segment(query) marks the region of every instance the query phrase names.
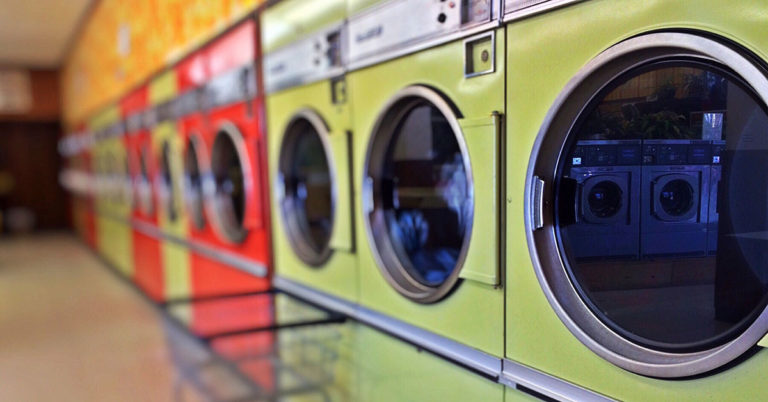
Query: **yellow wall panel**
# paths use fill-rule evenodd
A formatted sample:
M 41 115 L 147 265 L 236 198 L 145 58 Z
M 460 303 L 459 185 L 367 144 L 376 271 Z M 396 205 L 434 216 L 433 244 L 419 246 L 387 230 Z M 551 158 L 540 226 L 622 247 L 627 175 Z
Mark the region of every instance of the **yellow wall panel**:
M 158 71 L 187 53 L 257 7 L 264 0 L 99 0 L 84 24 L 64 63 L 61 80 L 64 118 L 66 124 L 72 126 L 85 119 Z

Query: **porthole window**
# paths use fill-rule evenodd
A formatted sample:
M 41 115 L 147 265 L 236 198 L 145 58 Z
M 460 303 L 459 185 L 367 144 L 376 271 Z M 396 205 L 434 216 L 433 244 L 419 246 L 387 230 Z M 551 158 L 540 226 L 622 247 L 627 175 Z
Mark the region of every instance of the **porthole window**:
M 529 196 L 531 210 L 553 206 L 538 224 L 532 216 L 528 217 L 535 256 L 547 292 L 566 314 L 560 316 L 577 336 L 591 348 L 618 365 L 643 374 L 662 377 L 679 377 L 707 372 L 739 356 L 755 344 L 768 330 L 768 238 L 759 234 L 768 232 L 768 132 L 768 115 L 763 92 L 768 86 L 764 73 L 738 53 L 716 42 L 686 34 L 657 34 L 618 45 L 589 65 L 570 85 L 553 110 L 534 153 L 531 180 L 543 180 L 543 192 Z
M 472 223 L 473 195 L 469 159 L 454 111 L 438 94 L 424 87 L 412 87 L 403 91 L 389 106 L 381 117 L 370 141 L 366 165 L 366 183 L 363 196 L 366 203 L 366 226 L 371 244 L 385 278 L 402 294 L 415 301 L 429 303 L 440 300 L 458 283 L 458 277 L 468 246 Z
M 213 182 L 213 194 L 210 200 L 213 212 L 211 218 L 215 220 L 216 226 L 221 235 L 228 241 L 234 243 L 239 243 L 243 241 L 247 233 L 244 224 L 246 205 L 246 175 L 247 154 L 242 136 L 232 125 L 226 125 L 220 130 L 215 138 L 212 149 L 211 166 L 211 171 Z
M 203 170 L 200 165 L 201 161 L 200 153 L 202 152 L 201 146 L 194 136 L 188 140 L 184 159 L 184 168 L 185 174 L 184 178 L 185 198 L 187 207 L 187 211 L 193 224 L 196 228 L 201 229 L 205 226 L 204 209 Z
M 333 228 L 335 191 L 329 150 L 325 141 L 328 134 L 324 124 L 318 116 L 310 112 L 301 113 L 288 125 L 281 148 L 278 185 L 282 192 L 280 203 L 283 220 L 290 243 L 297 256 L 303 261 L 313 266 L 320 266 L 331 256 L 329 244 Z
M 176 222 L 178 213 L 176 206 L 175 192 L 174 190 L 175 186 L 172 168 L 172 150 L 171 145 L 168 141 L 164 141 L 161 147 L 160 172 L 160 178 L 161 182 L 163 207 L 167 217 L 172 222 Z
M 137 201 L 140 210 L 146 215 L 150 215 L 154 213 L 154 205 L 151 186 L 151 180 L 148 167 L 149 159 L 149 152 L 147 148 L 142 148 L 139 154 L 138 163 L 139 161 L 139 174 L 136 185 Z

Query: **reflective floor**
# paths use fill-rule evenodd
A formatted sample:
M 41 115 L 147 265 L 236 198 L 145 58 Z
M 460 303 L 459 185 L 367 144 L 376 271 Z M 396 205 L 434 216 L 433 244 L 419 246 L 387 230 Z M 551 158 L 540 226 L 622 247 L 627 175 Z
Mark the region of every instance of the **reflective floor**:
M 251 401 L 255 400 L 306 401 L 477 400 L 504 401 L 504 386 L 335 313 L 305 303 L 286 294 L 276 292 L 192 300 L 175 300 L 163 306 L 154 306 L 107 268 L 72 236 L 63 233 L 0 240 L 0 401 Z M 507 388 L 507 400 L 527 400 L 531 397 Z
M 0 401 L 158 401 L 171 400 L 175 373 L 167 347 L 160 316 L 132 289 L 107 270 L 74 236 L 67 234 L 50 234 L 23 238 L 0 238 Z

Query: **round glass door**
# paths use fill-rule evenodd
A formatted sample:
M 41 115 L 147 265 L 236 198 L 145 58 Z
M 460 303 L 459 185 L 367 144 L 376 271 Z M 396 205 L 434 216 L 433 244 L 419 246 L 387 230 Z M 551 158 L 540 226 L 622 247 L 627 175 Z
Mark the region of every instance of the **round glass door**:
M 164 141 L 161 147 L 160 174 L 163 207 L 167 217 L 172 222 L 176 222 L 178 213 L 176 206 L 176 202 L 175 187 L 171 161 L 173 157 L 171 145 L 168 141 Z
M 459 272 L 465 256 L 471 231 L 473 204 L 473 191 L 468 156 L 458 124 L 451 108 L 440 96 L 425 88 L 413 87 L 402 92 L 381 117 L 370 141 L 365 175 L 366 183 L 363 196 L 367 203 L 366 227 L 382 272 L 394 288 L 407 297 L 417 302 L 428 303 L 440 300 L 457 284 Z
M 148 166 L 149 157 L 147 148 L 142 148 L 140 152 L 138 160 L 139 164 L 139 175 L 136 185 L 137 199 L 139 208 L 143 214 L 150 215 L 154 213 L 154 203 L 152 198 L 151 181 Z
M 247 233 L 244 224 L 246 205 L 246 177 L 245 168 L 247 161 L 247 154 L 241 134 L 233 126 L 226 126 L 218 132 L 212 148 L 211 165 L 211 171 L 213 182 L 213 193 L 211 198 L 212 216 L 221 235 L 228 241 L 234 243 L 239 243 L 243 241 Z
M 295 253 L 302 261 L 313 266 L 320 266 L 329 258 L 332 252 L 329 246 L 333 227 L 335 191 L 329 149 L 325 142 L 328 134 L 324 124 L 318 116 L 310 113 L 303 113 L 289 124 L 284 137 L 280 154 L 278 186 L 282 192 L 280 203 L 282 216 L 289 241 Z
M 532 178 L 540 178 L 553 192 L 541 195 L 542 221 L 529 220 L 529 234 L 542 287 L 559 307 L 555 310 L 581 341 L 611 362 L 638 373 L 660 377 L 680 377 L 706 372 L 730 362 L 751 348 L 768 331 L 768 236 L 768 161 L 768 112 L 764 96 L 753 88 L 768 88 L 766 74 L 733 50 L 714 41 L 685 34 L 656 34 L 619 44 L 591 64 L 571 82 L 551 112 L 532 159 Z M 576 193 L 582 176 L 605 171 L 619 171 L 626 175 L 629 213 L 610 225 L 597 225 L 574 217 Z M 608 216 L 620 206 L 617 186 L 596 184 L 584 195 L 594 216 Z M 532 192 L 528 202 L 536 209 L 535 198 Z
M 195 139 L 197 137 L 191 137 L 188 141 L 184 159 L 184 185 L 187 210 L 192 222 L 196 228 L 201 229 L 205 226 L 204 212 L 203 177 L 202 170 L 200 164 L 200 153 L 201 151 L 199 141 Z
M 699 185 L 692 177 L 688 177 L 676 175 L 667 175 L 659 178 L 655 183 L 657 188 L 655 213 L 661 219 L 667 221 L 683 221 L 689 219 L 695 215 L 697 211 L 696 205 L 700 201 L 698 196 L 699 192 L 695 188 Z
M 582 204 L 586 206 L 584 213 L 585 217 L 594 222 L 602 222 L 611 221 L 621 218 L 621 213 L 625 208 L 625 192 L 617 181 L 612 179 L 605 179 L 598 176 L 593 178 L 585 184 Z

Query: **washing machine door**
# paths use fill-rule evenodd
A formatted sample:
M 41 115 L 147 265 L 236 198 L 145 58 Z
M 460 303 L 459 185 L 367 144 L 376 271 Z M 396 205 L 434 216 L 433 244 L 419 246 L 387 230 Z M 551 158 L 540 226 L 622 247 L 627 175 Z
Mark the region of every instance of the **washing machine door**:
M 248 233 L 248 224 L 247 219 L 250 208 L 261 209 L 256 206 L 250 206 L 249 198 L 260 196 L 254 187 L 253 181 L 252 167 L 246 142 L 238 128 L 233 123 L 225 123 L 220 126 L 213 143 L 211 153 L 209 184 L 203 186 L 206 191 L 206 205 L 215 230 L 225 241 L 238 245 L 244 241 Z
M 139 174 L 136 181 L 136 199 L 139 210 L 146 216 L 151 216 L 154 212 L 154 205 L 149 167 L 151 160 L 149 153 L 149 149 L 146 147 L 142 147 L 139 152 L 138 160 L 139 168 Z
M 161 206 L 166 217 L 171 222 L 175 222 L 178 218 L 178 214 L 175 187 L 175 179 L 173 173 L 172 163 L 173 157 L 173 149 L 170 142 L 167 140 L 162 142 L 160 150 L 160 156 L 158 176 L 159 184 L 159 195 Z
M 455 109 L 440 95 L 427 87 L 415 86 L 400 91 L 382 111 L 369 142 L 365 167 L 363 195 L 364 222 L 369 242 L 382 274 L 394 289 L 411 300 L 422 303 L 436 302 L 446 296 L 463 278 L 491 283 L 497 280 L 495 274 L 496 262 L 491 256 L 497 254 L 493 238 L 496 232 L 496 183 L 492 172 L 498 166 L 495 151 L 496 126 L 494 120 L 468 122 L 465 118 L 460 122 Z M 479 216 L 481 223 L 474 237 L 482 239 L 470 244 L 473 228 Z M 470 161 L 470 151 L 480 162 L 473 166 Z M 463 268 L 465 264 L 471 268 L 482 267 L 486 273 Z M 476 199 L 482 201 L 476 209 Z M 489 141 L 481 144 L 476 141 Z
M 208 171 L 207 165 L 202 165 L 207 159 L 203 143 L 197 135 L 194 134 L 189 136 L 184 154 L 184 194 L 186 210 L 191 221 L 195 228 L 200 229 L 204 228 L 205 224 L 204 203 L 204 172 Z
M 768 76 L 743 53 L 729 44 L 687 33 L 657 33 L 638 36 L 613 46 L 587 64 L 569 83 L 551 107 L 537 138 L 528 171 L 525 224 L 533 265 L 542 288 L 554 310 L 576 338 L 601 357 L 629 371 L 653 377 L 691 377 L 727 366 L 755 347 L 768 331 L 768 267 L 765 263 L 768 246 L 767 180 L 768 140 L 764 128 L 768 123 Z M 631 197 L 647 213 L 640 218 L 670 222 L 665 233 L 665 225 L 639 225 L 637 235 L 622 238 L 642 243 L 651 236 L 663 237 L 668 254 L 639 259 L 632 255 L 597 261 L 580 258 L 569 238 L 574 208 L 573 185 L 567 179 L 569 161 L 574 159 L 580 140 L 643 140 L 643 175 L 640 197 Z M 683 163 L 676 169 L 658 165 L 656 146 L 664 141 L 710 141 L 712 136 L 724 138 L 722 176 L 717 202 L 716 255 L 684 256 L 676 250 L 688 250 L 691 237 L 706 238 L 706 226 L 674 224 L 697 219 L 706 212 L 700 203 L 709 187 L 702 173 L 711 170 L 704 157 L 691 164 Z M 704 109 L 715 110 L 729 123 L 717 128 L 691 126 L 689 119 Z M 606 231 L 591 239 L 606 247 L 617 242 L 619 232 Z
M 685 174 L 665 174 L 659 176 L 652 181 L 652 214 L 657 218 L 665 222 L 687 222 L 696 219 L 698 215 L 700 194 L 700 186 L 698 177 Z
M 297 257 L 311 266 L 320 267 L 327 261 L 335 250 L 351 251 L 351 216 L 349 185 L 348 133 L 331 133 L 324 121 L 317 113 L 311 110 L 302 110 L 295 115 L 288 124 L 284 133 L 279 158 L 279 169 L 276 186 L 282 221 L 289 241 Z
M 629 183 L 626 176 L 614 175 L 597 175 L 588 178 L 583 182 L 581 194 L 581 212 L 584 222 L 595 224 L 615 224 L 627 221 L 628 197 L 629 193 L 628 188 Z

